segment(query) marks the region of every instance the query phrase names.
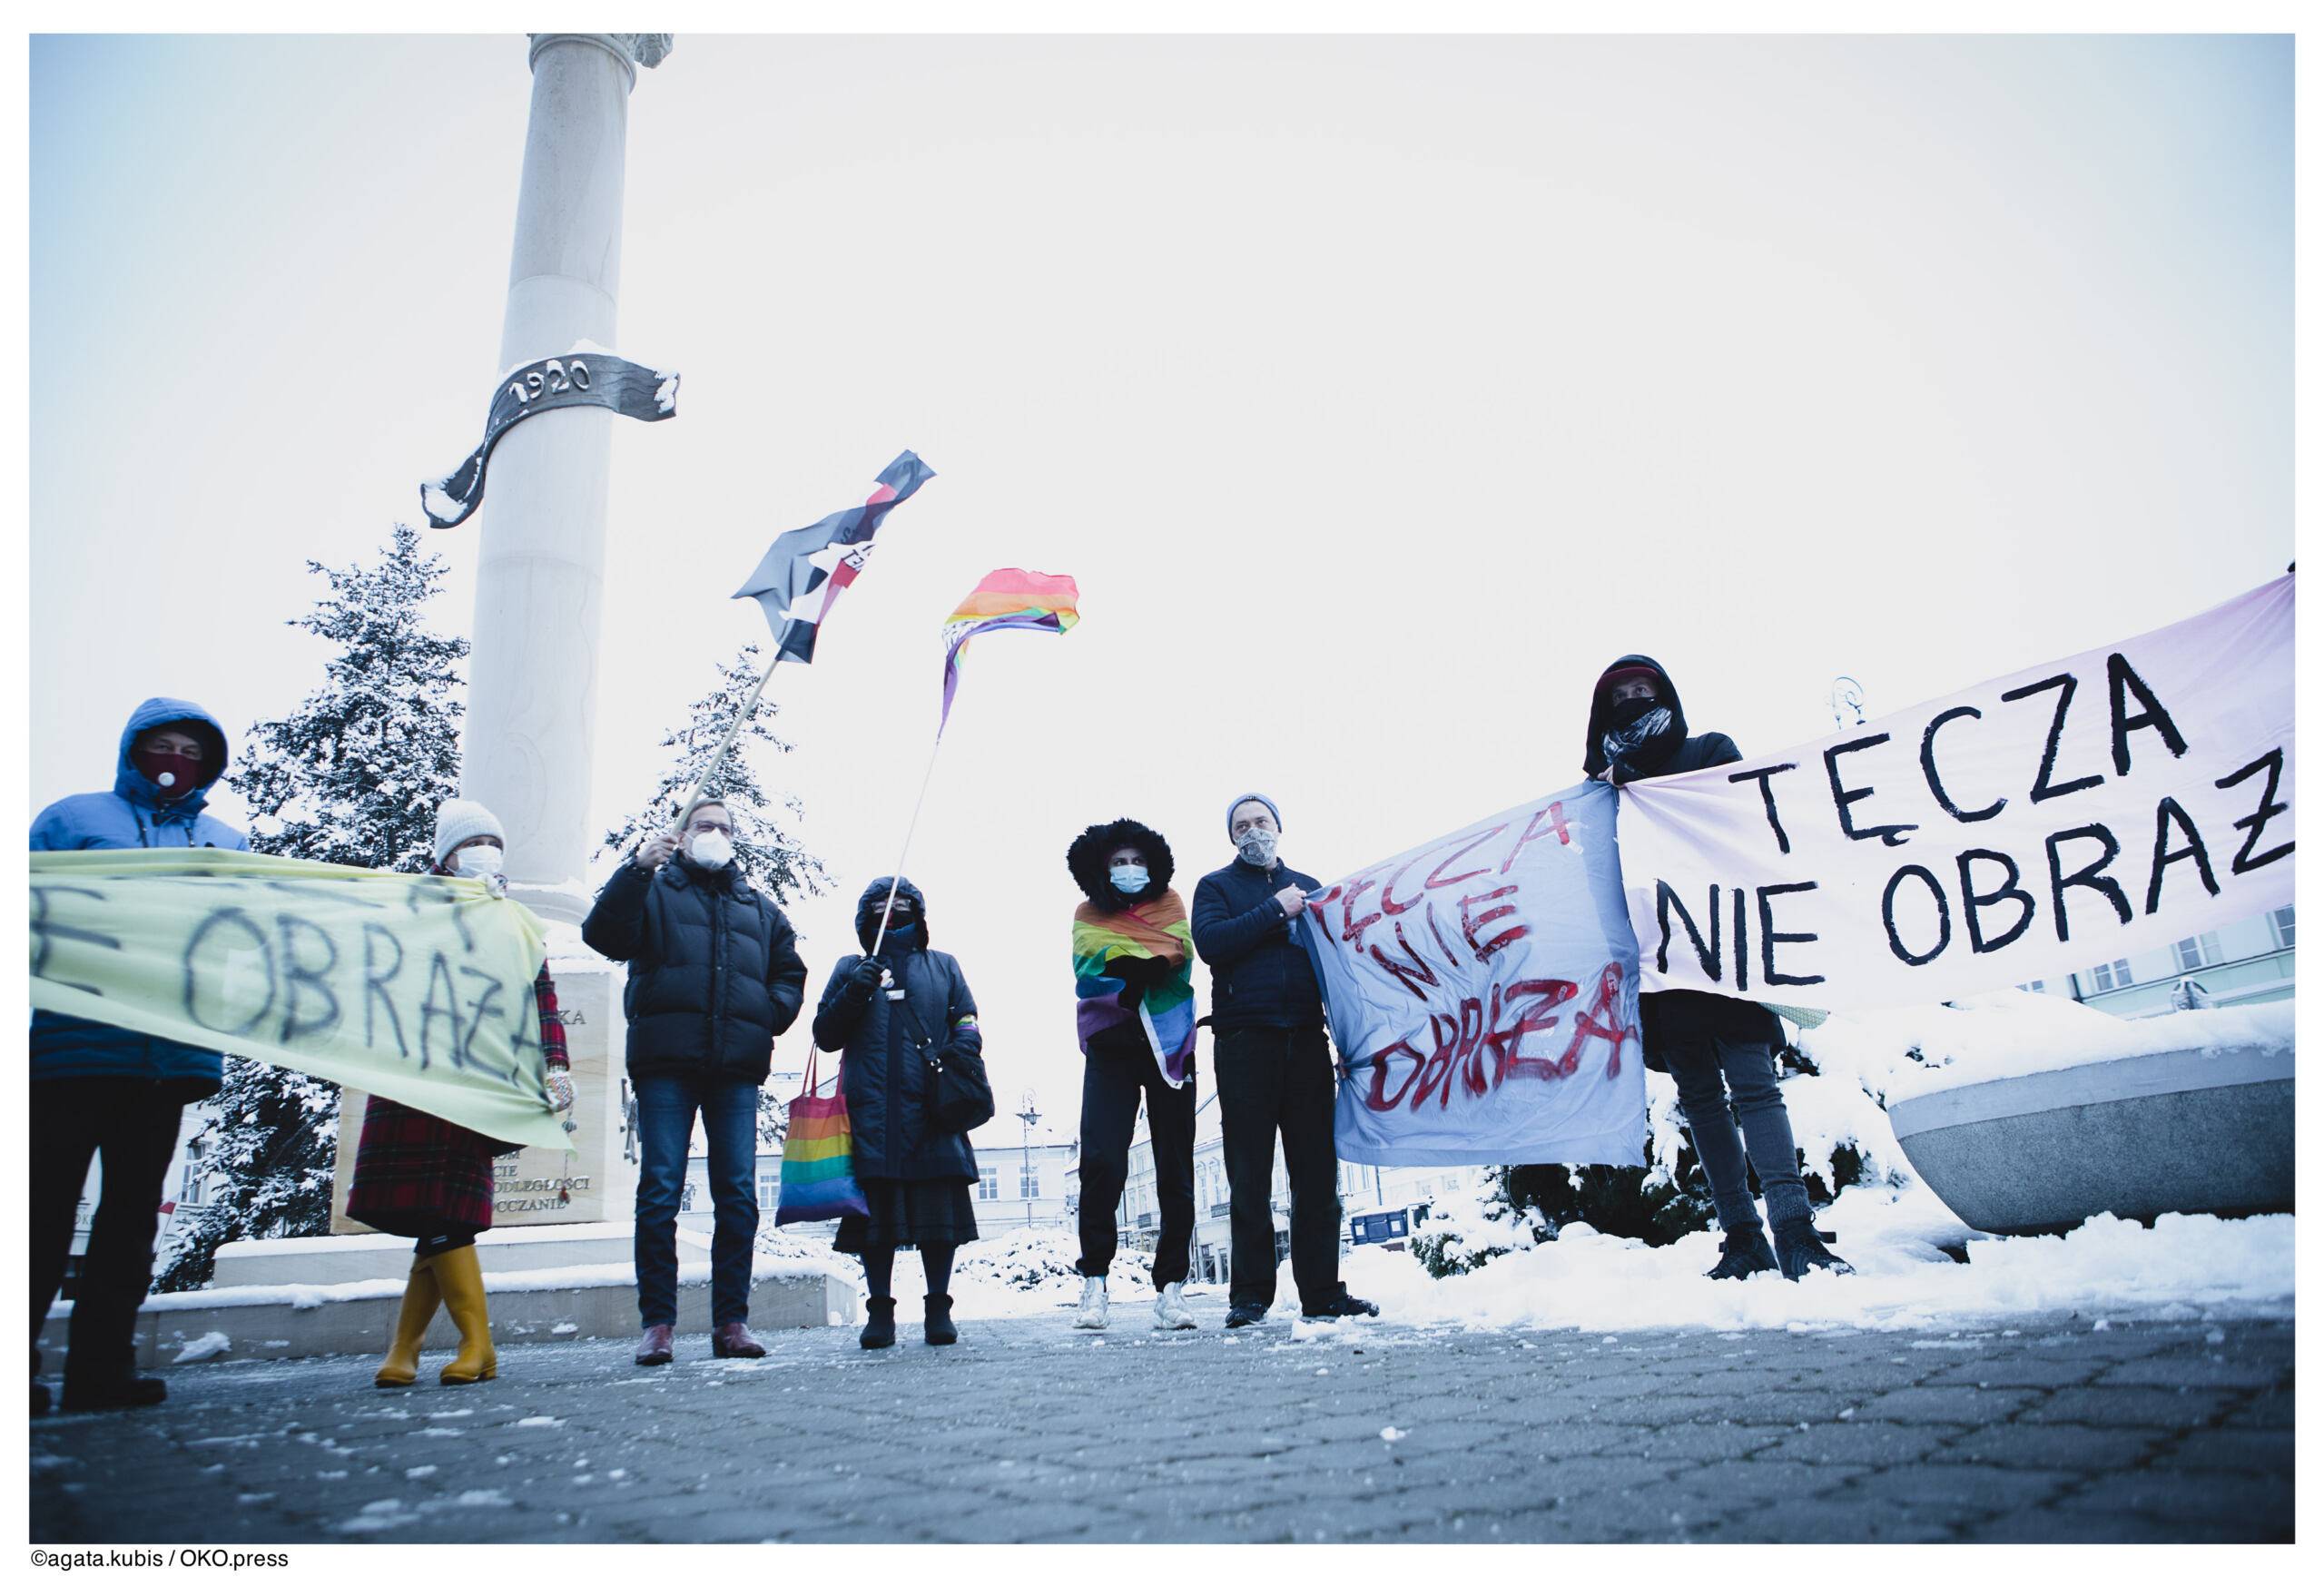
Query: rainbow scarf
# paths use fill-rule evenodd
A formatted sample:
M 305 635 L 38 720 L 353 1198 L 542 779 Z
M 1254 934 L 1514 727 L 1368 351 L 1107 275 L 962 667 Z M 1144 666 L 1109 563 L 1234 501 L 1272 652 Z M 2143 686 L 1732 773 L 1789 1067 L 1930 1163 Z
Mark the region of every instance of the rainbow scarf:
M 1177 965 L 1169 981 L 1144 991 L 1137 1013 L 1166 1081 L 1173 1088 L 1183 1087 L 1194 1073 L 1196 1016 L 1192 979 L 1192 936 L 1184 902 L 1175 891 L 1166 889 L 1161 896 L 1122 911 L 1106 911 L 1086 901 L 1076 909 L 1073 923 L 1073 958 L 1078 998 L 1077 1028 L 1085 1054 L 1093 1035 L 1129 1022 L 1132 1017 L 1120 1000 L 1127 982 L 1107 972 L 1109 964 L 1121 958 L 1159 958 Z
M 940 735 L 957 689 L 960 664 L 969 639 L 993 629 L 1019 628 L 1062 634 L 1078 622 L 1077 582 L 1070 577 L 1009 568 L 989 573 L 946 620 L 942 632 L 946 650 Z

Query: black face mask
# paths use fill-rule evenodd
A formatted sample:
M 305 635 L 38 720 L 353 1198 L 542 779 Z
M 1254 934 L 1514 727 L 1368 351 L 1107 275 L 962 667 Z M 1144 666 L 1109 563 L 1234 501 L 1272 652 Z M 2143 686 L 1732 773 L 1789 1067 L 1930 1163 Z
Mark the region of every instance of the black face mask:
M 1624 728 L 1636 722 L 1662 705 L 1659 699 L 1652 697 L 1632 697 L 1613 703 L 1608 713 L 1608 727 L 1615 729 Z

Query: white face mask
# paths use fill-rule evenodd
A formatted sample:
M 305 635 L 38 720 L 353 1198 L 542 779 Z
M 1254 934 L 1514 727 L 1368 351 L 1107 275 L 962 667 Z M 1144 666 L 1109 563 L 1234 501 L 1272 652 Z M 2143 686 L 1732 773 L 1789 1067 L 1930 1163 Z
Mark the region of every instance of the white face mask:
M 488 878 L 501 874 L 504 868 L 504 850 L 489 845 L 477 845 L 460 850 L 454 857 L 454 873 L 462 877 Z
M 1237 840 L 1238 855 L 1243 861 L 1263 868 L 1271 866 L 1274 862 L 1277 834 L 1269 829 L 1256 827 L 1246 831 Z
M 712 828 L 695 834 L 689 845 L 689 854 L 695 863 L 710 869 L 719 869 L 729 863 L 734 854 L 733 843 L 722 829 Z

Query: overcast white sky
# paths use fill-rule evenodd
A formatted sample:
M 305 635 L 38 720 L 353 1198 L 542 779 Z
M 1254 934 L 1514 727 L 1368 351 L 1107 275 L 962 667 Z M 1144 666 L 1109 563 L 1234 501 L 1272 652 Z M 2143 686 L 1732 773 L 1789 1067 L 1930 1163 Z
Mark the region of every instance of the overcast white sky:
M 619 350 L 685 377 L 676 421 L 615 425 L 596 820 L 618 821 L 651 784 L 654 742 L 763 618 L 727 598 L 775 534 L 859 500 L 899 448 L 917 448 L 939 476 L 894 517 L 808 667 L 777 675 L 778 729 L 800 746 L 768 773 L 798 795 L 837 891 L 793 906 L 819 991 L 859 890 L 893 861 L 937 715 L 940 618 L 984 571 L 1011 564 L 1078 577 L 1085 623 L 1068 636 L 996 636 L 975 650 L 910 870 L 979 995 L 1002 1106 L 1029 1086 L 1066 1130 L 1078 1106 L 1062 851 L 1083 823 L 1130 813 L 1161 827 L 1192 880 L 1227 858 L 1226 799 L 1258 786 L 1284 805 L 1285 858 L 1324 879 L 1578 778 L 1588 685 L 1612 656 L 1643 649 L 1670 667 L 1692 719 L 1760 754 L 1827 732 L 1833 676 L 1854 675 L 1877 713 L 2187 616 L 2280 572 L 2292 555 L 2292 47 L 2270 38 L 680 38 L 633 96 Z M 496 366 L 528 85 L 522 36 L 422 39 L 41 38 L 32 47 L 31 155 L 31 805 L 107 784 L 120 721 L 150 693 L 200 699 L 238 734 L 320 682 L 320 645 L 286 627 L 320 589 L 302 562 L 364 560 L 476 441 Z M 454 567 L 437 622 L 468 631 L 480 516 L 431 539 Z

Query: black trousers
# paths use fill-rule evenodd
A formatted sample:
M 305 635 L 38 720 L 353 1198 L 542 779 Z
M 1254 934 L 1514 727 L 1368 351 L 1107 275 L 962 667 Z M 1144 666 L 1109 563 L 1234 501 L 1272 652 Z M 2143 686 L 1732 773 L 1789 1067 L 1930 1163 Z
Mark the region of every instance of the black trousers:
M 38 1336 L 65 1276 L 79 1200 L 93 1157 L 102 1158 L 101 1191 L 77 1286 L 70 1331 L 66 1374 L 109 1375 L 134 1365 L 134 1322 L 151 1281 L 157 1217 L 188 1092 L 177 1085 L 151 1080 L 100 1077 L 31 1080 L 29 1113 L 32 1332 L 36 1369 Z
M 1303 1307 L 1319 1308 L 1337 1296 L 1339 1207 L 1334 1126 L 1335 1083 L 1329 1049 L 1323 1030 L 1246 1029 L 1218 1032 L 1214 1053 L 1226 1166 L 1231 1192 L 1231 1304 L 1272 1305 L 1276 1291 L 1276 1263 L 1270 1198 L 1276 1138 L 1280 1135 L 1291 1195 L 1291 1261 Z
M 1193 1151 L 1197 1096 L 1195 1078 L 1175 1090 L 1167 1083 L 1152 1052 L 1142 1038 L 1131 1045 L 1102 1038 L 1093 1042 L 1086 1054 L 1080 1127 L 1079 1274 L 1107 1276 L 1118 1245 L 1116 1215 L 1127 1179 L 1128 1158 L 1142 1095 L 1147 1106 L 1160 1229 L 1151 1272 L 1156 1288 L 1187 1279 L 1195 1217 Z

